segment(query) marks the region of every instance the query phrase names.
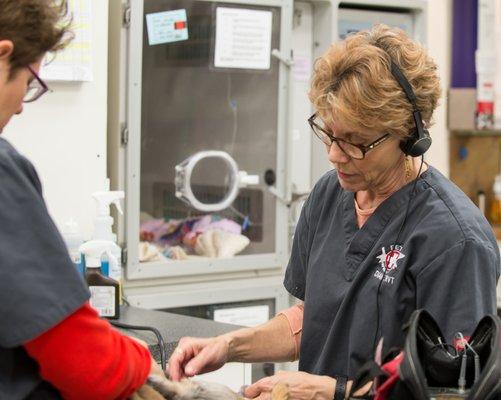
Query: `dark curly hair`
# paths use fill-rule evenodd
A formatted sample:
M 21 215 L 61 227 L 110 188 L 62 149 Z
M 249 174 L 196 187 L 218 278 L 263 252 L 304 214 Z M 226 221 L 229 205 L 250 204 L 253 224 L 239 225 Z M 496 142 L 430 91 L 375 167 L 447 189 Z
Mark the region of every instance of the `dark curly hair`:
M 37 61 L 47 52 L 62 50 L 74 36 L 69 29 L 71 21 L 68 11 L 68 0 L 0 0 L 0 40 L 9 40 L 13 42 L 14 49 L 10 59 L 10 79 L 14 76 L 17 71 Z

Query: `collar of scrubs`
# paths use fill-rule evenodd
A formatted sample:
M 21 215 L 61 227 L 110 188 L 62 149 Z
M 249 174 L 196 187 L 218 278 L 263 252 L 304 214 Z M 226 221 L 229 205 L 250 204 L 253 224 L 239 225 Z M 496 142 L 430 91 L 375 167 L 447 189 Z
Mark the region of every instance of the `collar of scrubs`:
M 345 277 L 348 281 L 352 280 L 359 265 L 361 264 L 384 233 L 386 227 L 391 220 L 396 219 L 402 223 L 414 185 L 414 180 L 412 180 L 394 193 L 381 203 L 361 228 L 358 227 L 355 206 L 354 192 L 345 191 L 343 195 L 343 226 L 345 237 L 345 256 L 348 263 Z M 414 198 L 428 186 L 423 182 L 429 175 L 433 173 L 434 168 L 430 166 L 418 179 L 415 189 Z M 400 226 L 399 224 L 392 238 L 386 239 L 390 241 L 395 241 L 398 230 Z M 411 203 L 408 214 L 412 213 L 413 208 Z M 397 243 L 388 243 L 389 246 Z

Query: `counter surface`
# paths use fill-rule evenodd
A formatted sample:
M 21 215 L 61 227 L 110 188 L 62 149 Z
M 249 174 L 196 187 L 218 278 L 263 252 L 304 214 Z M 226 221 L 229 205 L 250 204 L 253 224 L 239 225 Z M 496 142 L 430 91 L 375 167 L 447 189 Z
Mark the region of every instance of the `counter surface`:
M 147 326 L 157 328 L 162 335 L 165 342 L 167 360 L 170 357 L 181 337 L 185 336 L 208 337 L 212 337 L 240 328 L 239 326 L 217 322 L 199 318 L 180 315 L 167 312 L 150 310 L 127 306 L 122 306 L 120 312 L 120 318 L 117 322 L 133 325 Z M 158 341 L 153 333 L 146 331 L 129 330 L 119 329 L 124 333 L 146 341 L 150 345 L 150 350 L 158 362 Z

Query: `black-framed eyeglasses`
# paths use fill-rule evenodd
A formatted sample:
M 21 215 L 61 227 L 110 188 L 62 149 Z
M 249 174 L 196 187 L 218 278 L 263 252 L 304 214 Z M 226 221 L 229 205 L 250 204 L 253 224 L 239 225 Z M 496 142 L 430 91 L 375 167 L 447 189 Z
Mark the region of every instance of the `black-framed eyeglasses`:
M 390 137 L 390 133 L 387 133 L 377 139 L 368 145 L 362 145 L 354 144 L 342 139 L 334 137 L 323 124 L 321 121 L 317 122 L 317 115 L 315 112 L 307 121 L 315 134 L 322 142 L 328 146 L 330 146 L 335 142 L 345 154 L 354 159 L 361 160 L 365 158 L 366 153 L 378 146 Z
M 29 103 L 33 102 L 37 100 L 46 93 L 50 90 L 46 84 L 34 70 L 29 66 L 27 66 L 28 70 L 30 71 L 34 78 L 29 84 L 25 95 L 23 99 L 23 103 Z

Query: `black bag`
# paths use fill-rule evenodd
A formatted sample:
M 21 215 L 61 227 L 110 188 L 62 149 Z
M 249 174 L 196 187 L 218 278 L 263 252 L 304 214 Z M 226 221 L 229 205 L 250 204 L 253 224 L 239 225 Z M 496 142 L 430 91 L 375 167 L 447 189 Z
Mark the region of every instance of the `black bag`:
M 456 352 L 455 348 L 447 344 L 437 324 L 430 314 L 423 310 L 417 310 L 412 314 L 408 327 L 408 331 L 404 347 L 404 357 L 399 368 L 400 379 L 388 399 L 403 399 L 428 400 L 432 398 L 441 399 L 494 400 L 501 399 L 501 324 L 499 318 L 495 316 L 486 316 L 479 323 L 467 345 L 461 351 Z
M 366 399 L 390 400 L 501 400 L 501 322 L 497 316 L 486 316 L 479 323 L 469 341 L 462 350 L 458 351 L 451 345 L 447 344 L 437 324 L 431 315 L 424 310 L 416 310 L 404 328 L 407 332 L 403 352 L 398 350 L 385 357 L 382 368 L 374 362 L 367 363 L 359 372 L 354 381 L 352 394 L 374 378 L 378 379 L 379 385 L 373 389 L 373 393 L 362 397 Z

